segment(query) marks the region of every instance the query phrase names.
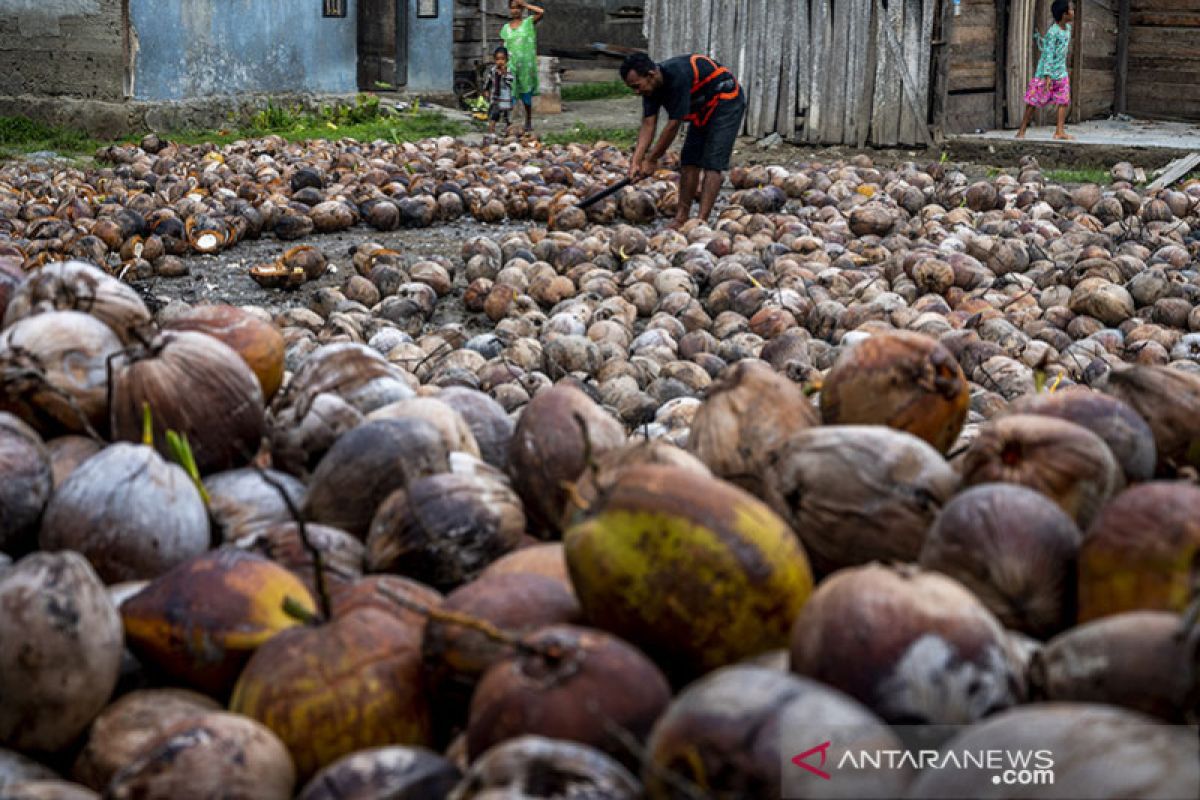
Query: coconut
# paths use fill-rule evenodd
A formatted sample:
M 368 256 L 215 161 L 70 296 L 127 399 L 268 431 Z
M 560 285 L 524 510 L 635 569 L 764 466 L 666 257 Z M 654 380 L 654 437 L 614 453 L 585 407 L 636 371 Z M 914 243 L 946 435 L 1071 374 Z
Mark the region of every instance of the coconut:
M 882 426 L 829 426 L 800 431 L 787 439 L 767 473 L 767 499 L 799 535 L 819 574 L 874 560 L 916 561 L 931 523 L 958 486 L 959 478 L 933 447 L 916 436 Z

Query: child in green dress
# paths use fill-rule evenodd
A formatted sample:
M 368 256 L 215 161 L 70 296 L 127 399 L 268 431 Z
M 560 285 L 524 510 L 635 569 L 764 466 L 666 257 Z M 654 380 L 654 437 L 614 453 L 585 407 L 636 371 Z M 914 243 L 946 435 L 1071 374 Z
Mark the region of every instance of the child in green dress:
M 509 53 L 510 68 L 515 78 L 513 90 L 515 95 L 520 98 L 525 110 L 525 131 L 532 131 L 532 98 L 538 91 L 537 44 L 535 26 L 543 17 L 544 9 L 521 0 L 509 0 L 509 10 L 511 21 L 502 27 L 500 35 Z M 523 16 L 526 9 L 533 14 L 529 17 Z
M 1074 15 L 1073 4 L 1068 0 L 1055 0 L 1050 10 L 1056 22 L 1048 28 L 1046 34 L 1040 37 L 1035 34 L 1041 53 L 1035 75 L 1031 80 L 1024 97 L 1027 107 L 1016 138 L 1022 139 L 1036 109 L 1049 105 L 1057 106 L 1057 126 L 1054 139 L 1069 140 L 1074 138 L 1066 133 L 1064 127 L 1067 109 L 1070 103 L 1069 75 L 1066 63 Z

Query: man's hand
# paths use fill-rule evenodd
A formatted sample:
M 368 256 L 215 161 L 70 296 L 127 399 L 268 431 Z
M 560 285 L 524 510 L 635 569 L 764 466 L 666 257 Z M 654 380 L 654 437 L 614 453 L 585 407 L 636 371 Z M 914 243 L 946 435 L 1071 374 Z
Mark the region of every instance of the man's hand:
M 640 159 L 635 158 L 631 160 L 629 171 L 629 177 L 635 181 L 650 176 L 658 169 L 659 159 L 655 159 L 648 157 Z

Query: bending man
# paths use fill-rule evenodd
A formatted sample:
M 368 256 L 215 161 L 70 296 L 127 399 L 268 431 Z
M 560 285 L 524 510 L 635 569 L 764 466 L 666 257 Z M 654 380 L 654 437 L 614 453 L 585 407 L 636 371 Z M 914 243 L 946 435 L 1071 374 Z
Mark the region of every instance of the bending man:
M 657 64 L 643 52 L 627 56 L 619 70 L 626 85 L 643 98 L 643 117 L 628 176 L 635 180 L 653 173 L 685 120 L 689 125 L 682 149 L 678 210 L 670 227 L 677 228 L 689 219 L 692 205 L 699 189 L 699 218 L 706 222 L 721 186 L 746 107 L 744 93 L 734 74 L 709 57 L 697 54 L 678 56 Z M 668 120 L 655 144 L 654 140 L 660 109 L 666 109 Z

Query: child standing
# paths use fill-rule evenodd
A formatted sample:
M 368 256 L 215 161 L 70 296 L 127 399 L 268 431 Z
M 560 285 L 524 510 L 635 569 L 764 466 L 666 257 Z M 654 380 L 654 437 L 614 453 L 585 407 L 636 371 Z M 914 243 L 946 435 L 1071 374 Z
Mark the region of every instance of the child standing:
M 494 133 L 497 122 L 503 121 L 506 131 L 510 121 L 510 113 L 513 106 L 513 97 L 514 75 L 508 71 L 508 50 L 502 46 L 496 48 L 493 54 L 494 64 L 487 72 L 484 83 L 484 91 L 489 103 L 489 133 Z
M 543 17 L 544 9 L 522 0 L 509 0 L 510 22 L 501 27 L 500 36 L 511 55 L 511 67 L 515 77 L 515 94 L 520 97 L 525 109 L 525 132 L 532 131 L 532 98 L 538 91 L 537 56 L 537 40 L 535 26 Z M 534 16 L 528 17 L 523 15 L 527 9 Z
M 1049 27 L 1044 37 L 1034 34 L 1040 50 L 1040 57 L 1035 75 L 1031 80 L 1024 97 L 1027 107 L 1016 138 L 1022 139 L 1036 109 L 1049 105 L 1058 105 L 1055 139 L 1070 140 L 1075 138 L 1064 131 L 1067 108 L 1070 102 L 1069 73 L 1065 64 L 1071 35 L 1074 10 L 1071 0 L 1054 0 L 1050 10 L 1056 22 Z

